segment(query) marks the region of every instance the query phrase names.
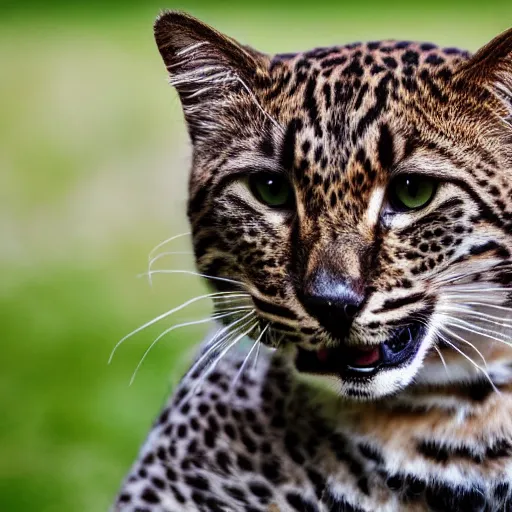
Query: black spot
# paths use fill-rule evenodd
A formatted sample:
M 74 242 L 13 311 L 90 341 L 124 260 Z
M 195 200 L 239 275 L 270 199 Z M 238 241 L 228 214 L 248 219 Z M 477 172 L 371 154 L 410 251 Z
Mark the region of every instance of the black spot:
M 198 408 L 199 413 L 203 416 L 204 416 L 210 411 L 210 407 L 209 405 L 205 403 L 201 403 Z
M 365 512 L 364 509 L 354 505 L 351 505 L 344 497 L 340 496 L 335 496 L 330 490 L 326 490 L 322 499 L 322 501 L 328 505 L 330 512 Z
M 172 468 L 168 467 L 166 469 L 166 479 L 173 482 L 177 480 L 177 475 L 175 471 Z
M 246 498 L 244 490 L 242 488 L 231 486 L 224 486 L 224 489 L 227 494 L 231 497 L 243 503 L 247 503 L 247 498 Z
M 184 480 L 186 484 L 196 489 L 200 490 L 205 491 L 209 490 L 209 483 L 207 479 L 202 476 L 198 475 L 193 475 L 189 476 L 185 476 Z
M 184 424 L 180 424 L 177 430 L 177 434 L 179 438 L 185 438 L 187 435 L 187 426 Z
M 163 490 L 165 487 L 165 482 L 161 479 L 157 477 L 153 477 L 151 480 L 154 486 L 161 490 Z
M 141 495 L 141 499 L 147 503 L 154 504 L 160 503 L 160 499 L 158 496 L 152 489 L 147 487 L 148 488 L 145 488 Z
M 269 487 L 262 483 L 256 482 L 252 482 L 254 483 L 249 483 L 249 488 L 252 493 L 256 496 L 260 498 L 271 498 L 273 494 L 272 493 L 271 489 Z
M 450 453 L 449 449 L 444 445 L 433 440 L 424 440 L 419 442 L 417 447 L 419 452 L 425 457 L 436 461 L 442 463 L 447 462 L 449 457 Z
M 396 60 L 392 57 L 389 56 L 382 59 L 385 65 L 389 68 L 394 69 L 396 69 L 398 65 Z
M 303 498 L 298 494 L 293 492 L 289 492 L 286 496 L 287 501 L 296 511 L 301 512 L 318 512 L 318 508 L 314 504 L 307 500 Z
M 206 429 L 204 432 L 203 436 L 205 445 L 209 448 L 214 448 L 215 446 L 215 435 L 211 429 Z
M 323 60 L 321 64 L 323 68 L 326 68 L 344 64 L 347 60 L 347 56 L 343 55 L 341 56 L 327 59 Z
M 237 464 L 239 468 L 245 471 L 253 471 L 253 465 L 250 459 L 242 454 L 238 454 L 237 459 Z
M 177 501 L 182 504 L 186 503 L 186 499 L 177 488 L 176 486 L 172 485 L 171 486 L 171 491 L 173 494 L 176 500 Z
M 402 59 L 403 64 L 410 66 L 417 66 L 419 61 L 419 57 L 417 52 L 410 50 L 408 50 L 403 54 L 401 59 Z
M 281 476 L 279 462 L 276 460 L 269 460 L 262 463 L 261 468 L 261 472 L 266 479 L 270 482 L 274 484 L 278 484 L 281 480 Z
M 431 65 L 433 65 L 435 66 L 443 64 L 445 62 L 444 59 L 437 55 L 433 54 L 431 54 L 426 58 L 425 62 Z
M 484 490 L 476 487 L 469 489 L 458 486 L 450 486 L 439 483 L 428 487 L 426 490 L 426 502 L 434 512 L 448 512 L 452 511 L 461 512 L 483 512 L 485 508 L 485 495 Z
M 366 458 L 378 464 L 383 464 L 384 460 L 382 456 L 378 450 L 374 447 L 368 444 L 360 444 L 358 447 L 361 454 Z
M 486 381 L 480 381 L 470 384 L 465 388 L 467 392 L 470 399 L 477 402 L 482 402 L 486 400 L 494 391 L 493 387 L 490 382 Z

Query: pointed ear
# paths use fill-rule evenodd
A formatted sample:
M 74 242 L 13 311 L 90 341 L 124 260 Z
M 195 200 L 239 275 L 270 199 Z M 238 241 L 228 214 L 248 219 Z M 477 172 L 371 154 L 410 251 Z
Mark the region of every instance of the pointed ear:
M 482 48 L 468 61 L 462 66 L 458 72 L 466 83 L 475 83 L 489 90 L 497 96 L 506 111 L 505 117 L 508 123 L 512 124 L 512 28 L 498 36 Z
M 269 59 L 264 55 L 238 43 L 198 20 L 184 13 L 168 11 L 160 15 L 154 24 L 154 32 L 157 45 L 170 76 L 170 82 L 178 91 L 193 142 L 207 132 L 218 119 L 221 104 L 225 105 L 230 96 L 238 94 L 253 94 L 258 85 L 269 79 L 268 72 Z

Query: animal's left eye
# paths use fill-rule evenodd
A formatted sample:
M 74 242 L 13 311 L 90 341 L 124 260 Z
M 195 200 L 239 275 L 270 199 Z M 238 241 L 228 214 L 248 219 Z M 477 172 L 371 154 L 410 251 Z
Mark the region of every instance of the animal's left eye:
M 277 208 L 287 208 L 293 205 L 294 197 L 292 186 L 286 178 L 276 173 L 266 173 L 262 172 L 250 176 L 248 181 L 249 187 L 254 196 L 260 201 L 270 207 Z
M 389 197 L 391 205 L 394 209 L 401 211 L 414 210 L 425 207 L 431 201 L 435 194 L 437 187 L 437 181 L 427 176 L 410 174 L 399 176 L 392 180 L 389 186 Z

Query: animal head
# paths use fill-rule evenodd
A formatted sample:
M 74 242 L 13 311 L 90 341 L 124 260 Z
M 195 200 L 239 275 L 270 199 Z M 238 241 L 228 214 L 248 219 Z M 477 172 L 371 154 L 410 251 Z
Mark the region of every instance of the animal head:
M 155 23 L 155 37 L 173 85 L 179 94 L 193 147 L 188 210 L 197 266 L 215 288 L 245 293 L 254 315 L 240 323 L 250 337 L 293 353 L 298 371 L 328 376 L 342 395 L 373 398 L 397 392 L 415 380 L 432 383 L 480 378 L 485 368 L 480 355 L 497 370 L 511 358 L 506 343 L 512 341 L 512 29 L 499 36 L 473 56 L 459 50 L 420 43 L 389 41 L 323 48 L 291 55 L 266 55 L 242 45 L 186 14 L 166 11 Z

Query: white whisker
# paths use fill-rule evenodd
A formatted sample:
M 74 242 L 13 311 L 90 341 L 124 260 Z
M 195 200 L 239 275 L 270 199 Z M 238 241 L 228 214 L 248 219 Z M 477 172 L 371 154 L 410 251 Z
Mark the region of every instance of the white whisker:
M 250 328 L 238 335 L 236 337 L 234 341 L 230 341 L 228 346 L 222 350 L 218 356 L 216 357 L 215 361 L 211 363 L 205 373 L 201 377 L 201 381 L 196 385 L 196 389 L 201 386 L 203 381 L 211 374 L 221 359 L 226 355 L 228 351 L 236 345 L 240 340 L 246 336 L 258 325 L 259 321 L 257 319 L 251 326 Z
M 226 282 L 238 285 L 244 286 L 244 283 L 232 279 L 208 275 L 189 270 L 153 270 L 139 275 L 139 277 L 146 276 L 144 275 L 151 276 L 154 274 L 182 274 L 191 275 L 204 278 L 211 279 L 219 281 Z
M 262 344 L 261 341 L 259 344 L 258 342 L 256 353 L 254 362 L 252 368 L 253 372 L 256 369 L 258 361 L 259 354 L 260 352 L 260 348 Z M 270 327 L 270 322 L 269 322 L 264 329 L 263 333 L 264 332 Z M 260 340 L 262 338 L 263 334 L 260 336 Z
M 468 307 L 460 306 L 442 306 L 439 311 L 451 311 L 463 314 L 464 315 L 475 317 L 501 327 L 512 327 L 512 319 L 503 318 L 476 311 Z
M 156 317 L 150 321 L 144 324 L 127 335 L 117 342 L 112 351 L 108 360 L 108 364 L 110 364 L 115 353 L 121 344 L 127 339 L 140 332 L 146 328 L 175 313 L 196 302 L 209 298 L 217 296 L 223 295 L 230 292 L 217 292 L 199 296 L 188 300 L 176 307 Z
M 434 346 L 434 348 L 438 355 L 442 363 L 446 373 L 448 376 L 449 378 L 449 374 L 447 366 L 444 358 L 441 352 L 437 346 Z
M 474 334 L 481 335 L 493 340 L 503 343 L 509 346 L 512 346 L 512 344 L 505 339 L 499 338 L 493 335 L 501 336 L 502 334 L 496 331 L 489 330 L 479 326 L 472 324 L 461 319 L 455 318 L 449 318 L 448 325 L 449 325 L 465 330 Z
M 146 350 L 143 355 L 136 367 L 134 371 L 130 380 L 129 386 L 132 385 L 137 374 L 139 369 L 150 352 L 158 342 L 161 339 L 166 335 L 175 330 L 184 327 L 207 323 L 213 321 L 230 316 L 233 316 L 238 311 L 232 311 L 234 312 L 226 313 L 221 315 L 213 316 L 201 320 L 185 322 L 180 324 L 175 325 L 163 331 L 150 345 Z
M 479 355 L 483 362 L 486 367 L 488 367 L 487 362 L 485 358 L 479 349 L 473 344 L 467 340 L 463 338 L 446 327 L 444 325 L 441 329 L 451 336 L 468 345 Z
M 494 304 L 478 302 L 470 301 L 472 302 L 464 302 L 463 305 L 466 306 L 473 306 L 486 307 L 494 309 L 496 309 L 512 313 L 512 308 L 506 306 L 502 306 Z M 464 299 L 464 296 L 459 297 Z
M 242 317 L 236 320 L 230 324 L 220 329 L 210 341 L 210 346 L 206 350 L 194 363 L 184 376 L 183 380 L 194 374 L 196 370 L 210 354 L 230 336 L 234 333 L 228 331 L 227 334 L 219 340 L 220 335 L 221 336 L 232 328 L 239 323 L 242 322 L 252 316 L 254 314 L 253 310 Z M 244 328 L 247 323 L 242 326 L 236 329 Z
M 235 377 L 232 382 L 231 389 L 233 389 L 244 371 L 246 366 L 250 359 L 251 355 L 256 348 L 258 348 L 262 338 L 269 326 L 267 323 L 267 326 L 263 329 L 258 337 L 252 346 Z
M 466 354 L 452 343 L 443 336 L 442 334 L 438 333 L 438 335 L 441 339 L 455 350 L 471 363 L 474 367 L 484 374 L 484 375 L 490 383 L 493 389 L 496 393 L 501 394 L 490 377 L 486 370 L 481 367 L 476 363 Z
M 154 263 L 163 258 L 167 256 L 182 255 L 186 255 L 190 256 L 194 254 L 193 252 L 189 251 L 166 251 L 155 256 L 151 259 L 149 260 L 148 267 L 148 271 L 151 271 L 152 267 Z
M 157 250 L 168 243 L 172 241 L 182 237 L 191 235 L 191 231 L 183 233 L 171 237 L 156 245 L 150 252 L 147 260 L 151 260 L 152 257 L 156 250 Z
M 221 353 L 215 357 L 210 363 L 206 362 L 207 370 L 205 374 L 201 376 L 201 381 L 192 386 L 184 398 L 182 403 L 185 403 L 189 399 L 191 395 L 197 392 L 205 378 L 213 372 L 212 365 L 217 365 L 217 363 L 225 354 L 231 348 L 251 330 L 257 323 L 248 331 L 237 337 L 237 334 L 251 323 L 252 319 L 249 320 L 249 321 L 240 326 L 233 332 L 229 332 L 222 338 L 214 342 L 199 358 L 186 373 L 183 379 L 184 383 L 191 375 L 192 377 L 206 359 L 219 348 L 226 343 L 229 345 L 226 348 L 222 349 Z M 251 316 L 255 312 L 251 312 L 228 326 L 230 328 L 237 323 Z M 235 342 L 232 342 L 233 337 L 236 337 Z M 231 337 L 231 340 L 227 341 L 226 340 Z

